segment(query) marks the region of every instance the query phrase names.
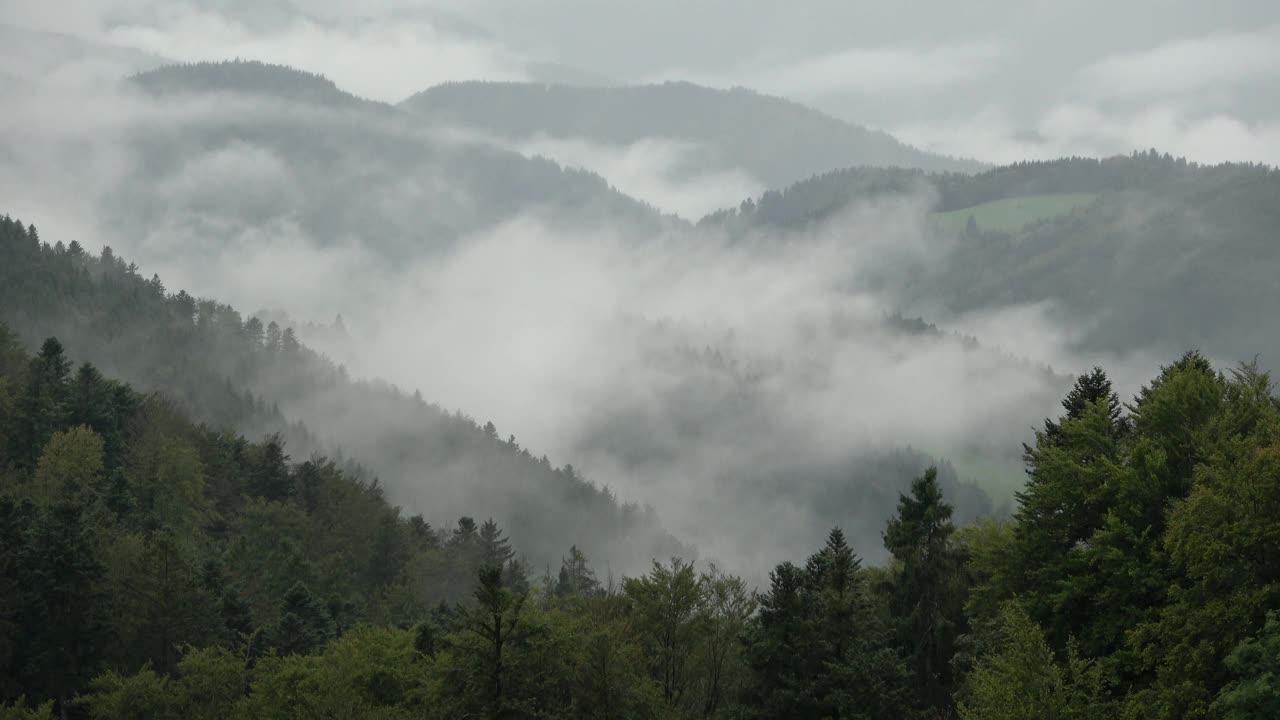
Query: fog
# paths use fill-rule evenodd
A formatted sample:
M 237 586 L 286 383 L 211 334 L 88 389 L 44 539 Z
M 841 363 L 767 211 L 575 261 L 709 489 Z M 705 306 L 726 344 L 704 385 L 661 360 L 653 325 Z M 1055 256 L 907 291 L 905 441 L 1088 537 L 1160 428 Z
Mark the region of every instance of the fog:
M 912 263 L 946 264 L 949 250 L 926 220 L 936 199 L 927 186 L 891 199 L 856 202 L 815 228 L 730 235 L 610 204 L 602 182 L 578 188 L 600 212 L 580 213 L 544 199 L 481 193 L 491 175 L 458 179 L 482 145 L 507 169 L 539 156 L 593 171 L 619 191 L 689 220 L 767 189 L 745 172 L 686 175 L 677 170 L 696 148 L 670 137 L 612 146 L 581 139 L 536 137 L 513 144 L 413 127 L 411 123 L 258 98 L 154 98 L 64 65 L 57 85 L 28 87 L 0 121 L 0 196 L 48 237 L 114 250 L 177 289 L 231 303 L 244 312 L 282 311 L 302 327 L 342 315 L 348 332 L 302 334 L 358 377 L 383 379 L 477 418 L 632 500 L 652 505 L 671 533 L 736 569 L 765 567 L 813 548 L 832 521 L 847 524 L 859 552 L 875 559 L 890 495 L 862 508 L 835 504 L 862 460 L 912 448 L 934 459 L 973 460 L 1016 477 L 1021 444 L 1055 407 L 1074 374 L 1103 363 L 1129 394 L 1166 359 L 1136 347 L 1123 356 L 1081 354 L 1074 343 L 1089 319 L 1064 317 L 1048 304 L 988 307 L 958 315 L 931 314 L 942 334 L 905 332 L 888 319 L 911 306 L 875 282 Z M 529 37 L 509 44 L 455 19 L 462 6 L 400 15 L 372 6 L 358 23 L 334 5 L 301 17 L 289 5 L 77 4 L 68 28 L 87 39 L 179 60 L 245 55 L 317 71 L 365 97 L 390 101 L 451 78 L 522 79 L 534 61 L 551 60 L 637 80 L 688 71 L 690 77 L 756 79 L 761 89 L 793 97 L 924 95 L 961 84 L 976 90 L 1020 56 L 979 36 L 932 44 L 839 48 L 789 63 L 765 61 L 671 70 L 644 63 L 594 66 L 590 54 L 545 57 Z M 922 146 L 997 160 L 1076 152 L 1109 153 L 1138 142 L 1210 157 L 1276 158 L 1276 126 L 1212 109 L 1194 102 L 1222 76 L 1271 79 L 1270 47 L 1247 32 L 1102 54 L 1077 69 L 1065 100 L 1012 112 L 997 105 L 979 108 L 968 122 L 879 120 Z M 442 523 L 462 513 L 502 516 L 502 498 L 471 508 L 448 488 L 412 487 L 410 479 L 390 477 L 391 498 Z M 1151 66 L 1236 46 L 1252 48 L 1245 58 L 1163 85 L 1143 81 Z M 434 152 L 421 162 L 347 146 L 346 135 Z M 19 3 L 15 20 L 46 29 L 59 21 L 38 3 Z M 959 473 L 994 490 L 995 508 L 1008 500 L 1008 486 L 968 470 Z M 1146 98 L 1124 90 L 1134 82 L 1152 90 Z M 1024 136 L 1026 117 L 1036 118 L 1038 136 Z M 951 331 L 977 337 L 976 350 Z
M 254 3 L 228 1 L 72 0 L 54 5 L 36 0 L 9 0 L 3 22 L 22 28 L 57 32 L 126 52 L 188 61 L 240 57 L 290 64 L 325 74 L 358 95 L 393 102 L 441 81 L 475 79 L 643 82 L 683 78 L 718 86 L 742 85 L 804 102 L 855 123 L 883 129 L 926 149 L 998 163 L 1034 157 L 1121 153 L 1153 146 L 1203 162 L 1277 160 L 1280 101 L 1270 89 L 1277 82 L 1280 17 L 1268 0 L 1234 0 L 1209 6 L 1191 1 L 1053 4 L 995 0 L 962 6 L 936 1 L 889 8 L 880 3 L 818 0 L 800 12 L 773 2 L 744 7 L 722 0 L 691 5 L 667 0 L 642 4 L 548 0 L 517 3 L 476 1 Z
M 760 195 L 766 188 L 760 181 L 742 169 L 690 174 L 681 171 L 681 158 L 695 152 L 688 142 L 655 138 L 624 145 L 611 145 L 582 140 L 570 140 L 547 137 L 537 137 L 510 146 L 526 155 L 547 157 L 566 166 L 584 168 L 602 176 L 620 191 L 648 203 L 665 212 L 695 220 L 724 207 L 732 207 L 744 199 Z

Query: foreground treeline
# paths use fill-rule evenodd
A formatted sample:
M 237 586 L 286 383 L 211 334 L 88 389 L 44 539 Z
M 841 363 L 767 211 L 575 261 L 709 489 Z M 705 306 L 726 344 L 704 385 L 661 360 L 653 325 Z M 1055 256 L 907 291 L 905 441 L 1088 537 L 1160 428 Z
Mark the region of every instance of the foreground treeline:
M 1124 406 L 1100 369 L 1082 377 L 1027 452 L 1029 479 L 1014 518 L 955 529 L 933 470 L 916 479 L 882 532 L 892 559 L 887 567 L 864 567 L 837 529 L 804 564 L 782 563 L 759 593 L 724 571 L 672 559 L 635 578 L 598 577 L 588 560 L 591 549 L 568 548 L 557 572 L 523 566 L 497 526 L 464 518 L 446 532 L 390 508 L 376 487 L 319 458 L 293 464 L 275 437 L 259 443 L 190 423 L 158 397 L 142 395 L 84 365 L 74 369 L 56 339 L 29 358 L 6 332 L 0 338 L 0 670 L 1 717 L 184 718 L 699 718 L 1266 718 L 1280 705 L 1280 584 L 1280 408 L 1267 375 L 1248 365 L 1224 377 L 1194 352 L 1168 367 Z

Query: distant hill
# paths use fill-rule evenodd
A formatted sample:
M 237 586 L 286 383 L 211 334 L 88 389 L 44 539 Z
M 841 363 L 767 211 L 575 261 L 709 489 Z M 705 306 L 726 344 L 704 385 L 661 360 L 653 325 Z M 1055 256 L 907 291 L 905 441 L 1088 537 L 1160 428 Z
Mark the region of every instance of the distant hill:
M 1280 286 L 1273 269 L 1280 266 L 1280 171 L 1253 164 L 1200 165 L 1151 151 L 1101 160 L 1079 158 L 1016 164 L 972 176 L 901 170 L 851 169 L 820 176 L 704 218 L 701 224 L 735 228 L 796 228 L 819 225 L 856 201 L 913 192 L 932 193 L 937 220 L 930 224 L 936 245 L 948 247 L 944 261 L 910 267 L 884 281 L 905 308 L 935 316 L 937 311 L 962 312 L 999 305 L 1051 302 L 1065 317 L 1086 322 L 1079 341 L 1082 348 L 1123 352 L 1145 347 L 1174 353 L 1193 346 L 1229 361 L 1245 360 L 1262 351 L 1264 366 L 1280 367 L 1280 321 L 1271 309 L 1280 306 Z
M 464 126 L 513 140 L 539 136 L 579 139 L 608 144 L 630 144 L 650 137 L 696 142 L 698 151 L 686 161 L 689 173 L 741 169 L 766 186 L 780 187 L 819 173 L 850 166 L 900 166 L 936 171 L 975 172 L 985 167 L 976 162 L 935 155 L 907 146 L 885 133 L 850 124 L 794 102 L 740 88 L 722 91 L 685 82 L 619 87 L 585 87 L 536 83 L 488 82 L 460 82 L 432 87 L 401 102 L 400 107 L 435 124 Z
M 173 64 L 137 74 L 131 78 L 133 83 L 156 95 L 176 95 L 218 92 L 265 97 L 335 107 L 385 111 L 391 109 L 386 104 L 360 98 L 337 87 L 333 81 L 321 75 L 281 65 L 252 61 L 234 61 Z
M 125 179 L 104 211 L 112 224 L 127 232 L 144 232 L 167 226 L 215 228 L 220 236 L 285 222 L 321 242 L 338 242 L 356 238 L 391 260 L 413 256 L 446 245 L 464 234 L 499 224 L 525 213 L 548 213 L 567 221 L 608 222 L 652 230 L 668 221 L 655 210 L 613 189 L 600 176 L 485 145 L 463 142 L 428 131 L 391 106 L 358 98 L 321 76 L 285 67 L 245 61 L 173 65 L 132 77 L 132 85 L 158 103 L 158 113 L 172 108 L 173 119 L 159 132 L 129 132 L 125 151 L 137 172 Z M 181 112 L 184 103 L 205 102 L 196 112 Z

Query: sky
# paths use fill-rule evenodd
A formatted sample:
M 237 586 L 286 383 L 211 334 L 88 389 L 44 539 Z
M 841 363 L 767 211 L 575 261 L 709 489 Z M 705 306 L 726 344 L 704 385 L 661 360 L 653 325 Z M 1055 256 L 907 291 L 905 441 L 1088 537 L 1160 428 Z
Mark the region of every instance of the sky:
M 108 46 L 181 61 L 243 57 L 290 64 L 326 74 L 344 88 L 372 98 L 394 102 L 438 82 L 475 79 L 594 79 L 626 83 L 687 79 L 717 86 L 743 85 L 803 102 L 850 121 L 879 128 L 926 149 L 998 163 L 1070 155 L 1104 155 L 1151 147 L 1205 162 L 1250 160 L 1280 164 L 1280 9 L 1270 0 L 1081 2 L 1013 1 L 879 3 L 860 0 L 809 0 L 805 3 L 653 0 L 642 4 L 612 0 L 431 0 L 415 2 L 175 0 L 7 0 L 0 21 L 13 26 L 65 33 Z

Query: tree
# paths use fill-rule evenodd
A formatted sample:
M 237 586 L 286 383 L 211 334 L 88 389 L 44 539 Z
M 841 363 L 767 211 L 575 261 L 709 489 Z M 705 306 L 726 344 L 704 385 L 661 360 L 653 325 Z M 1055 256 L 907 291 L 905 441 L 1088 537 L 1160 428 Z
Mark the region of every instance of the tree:
M 290 469 L 288 465 L 289 456 L 285 454 L 283 442 L 278 434 L 269 437 L 264 441 L 251 471 L 250 488 L 252 494 L 269 500 L 282 501 L 289 497 L 292 489 Z
M 502 531 L 491 517 L 481 525 L 479 532 L 479 560 L 482 565 L 490 565 L 504 568 L 515 556 L 515 552 L 511 549 L 509 539 L 503 536 Z
M 890 589 L 890 608 L 897 625 L 898 645 L 915 677 L 916 691 L 937 718 L 950 715 L 954 678 L 952 660 L 956 650 L 956 640 L 966 629 L 964 610 L 966 588 L 963 575 L 965 559 L 953 543 L 952 508 L 943 499 L 935 467 L 929 467 L 922 476 L 912 482 L 910 496 L 900 495 L 897 515 L 889 521 L 884 537 L 885 546 L 896 561 Z
M 624 592 L 634 605 L 643 644 L 650 660 L 651 677 L 658 683 L 664 701 L 671 707 L 679 705 L 691 681 L 690 662 L 696 650 L 699 633 L 700 615 L 706 589 L 692 564 L 674 557 L 668 566 L 654 560 L 650 573 L 638 578 L 627 578 L 623 584 Z
M 267 351 L 273 355 L 280 351 L 282 343 L 282 332 L 280 327 L 275 321 L 271 321 L 267 326 L 265 336 L 265 347 Z
M 1103 528 L 1121 486 L 1133 484 L 1125 450 L 1115 431 L 1109 397 L 1088 401 L 1074 417 L 1065 417 L 1048 431 L 1037 433 L 1037 447 L 1026 450 L 1029 478 L 1025 488 L 1018 492 L 1013 542 L 1007 555 L 1011 590 L 1019 594 L 1032 618 L 1045 624 L 1052 646 L 1063 649 L 1069 636 L 1080 637 L 1085 628 L 1105 613 L 1093 599 L 1101 588 L 1095 571 L 1088 567 L 1087 550 Z M 1120 638 L 1113 636 L 1099 640 L 1097 652 L 1111 652 Z M 1095 653 L 1092 641 L 1086 640 L 1089 654 Z
M 244 322 L 243 331 L 250 347 L 254 349 L 262 348 L 264 338 L 264 328 L 261 320 L 256 317 L 252 317 Z
M 1078 656 L 1073 645 L 1068 652 L 1068 661 L 1065 667 L 1058 666 L 1042 632 L 1026 612 L 1014 601 L 1005 606 L 1003 614 L 1003 640 L 996 651 L 980 660 L 970 680 L 966 699 L 959 704 L 959 715 L 964 720 L 1103 720 L 1115 716 L 1115 706 L 1106 696 L 1106 682 L 1099 666 Z
M 771 573 L 771 589 L 760 598 L 760 611 L 749 631 L 748 656 L 753 676 L 747 703 L 757 717 L 775 719 L 879 717 L 888 718 L 909 716 L 913 708 L 908 692 L 909 676 L 901 659 L 892 646 L 892 633 L 872 598 L 858 560 L 838 528 L 832 530 L 824 548 L 810 557 L 803 568 L 784 562 Z
M 713 717 L 721 710 L 732 705 L 738 700 L 747 681 L 741 639 L 757 606 L 756 598 L 741 578 L 728 574 L 713 565 L 700 577 L 705 590 L 703 611 L 704 623 L 697 663 L 697 682 L 701 696 L 701 714 L 706 717 Z
M 1256 718 L 1280 717 L 1280 612 L 1270 612 L 1263 630 L 1257 637 L 1246 640 L 1236 647 L 1226 659 L 1225 666 L 1236 679 L 1220 692 L 1213 704 L 1213 710 L 1225 720 L 1252 720 Z
M 561 597 L 574 596 L 585 596 L 593 594 L 600 590 L 600 584 L 594 573 L 589 566 L 585 555 L 576 546 L 571 546 L 568 558 L 562 558 L 562 563 L 554 591 L 556 595 Z
M 69 386 L 66 422 L 71 426 L 86 425 L 103 438 L 105 467 L 109 470 L 116 470 L 121 462 L 126 441 L 126 422 L 136 409 L 138 402 L 136 395 L 117 383 L 106 380 L 92 365 L 84 363 L 77 371 Z
M 64 356 L 62 344 L 50 337 L 43 344 L 39 354 L 30 361 L 24 390 L 19 399 L 17 416 L 20 421 L 14 439 L 19 452 L 16 458 L 21 466 L 33 467 L 40 453 L 54 432 L 64 427 L 67 414 L 68 394 L 68 380 L 71 364 Z
M 77 426 L 66 431 L 54 432 L 39 458 L 34 476 L 33 496 L 40 503 L 47 506 L 59 503 L 74 503 L 86 506 L 96 489 L 103 472 L 104 447 L 102 438 L 86 426 Z
M 168 526 L 183 534 L 195 531 L 208 516 L 209 510 L 205 495 L 205 481 L 203 464 L 194 446 L 175 431 L 182 423 L 167 408 L 149 406 L 141 419 L 141 432 L 128 452 L 127 471 L 132 483 L 132 493 L 138 508 L 150 527 Z
M 112 670 L 95 678 L 88 692 L 76 699 L 93 720 L 178 720 L 181 715 L 180 701 L 169 679 L 146 666 L 134 675 L 122 675 Z
M 1232 678 L 1226 660 L 1236 649 L 1264 630 L 1267 609 L 1280 606 L 1280 566 L 1274 561 L 1280 551 L 1280 529 L 1274 519 L 1280 511 L 1280 413 L 1269 376 L 1250 363 L 1233 372 L 1220 409 L 1203 429 L 1200 441 L 1204 459 L 1197 461 L 1189 494 L 1169 506 L 1167 526 L 1159 547 L 1167 556 L 1167 598 L 1155 617 L 1133 629 L 1130 644 L 1146 670 L 1156 675 L 1153 685 L 1134 694 L 1130 706 L 1142 708 L 1153 717 L 1218 717 L 1211 708 L 1215 696 Z
M 12 703 L 7 703 L 0 701 L 0 720 L 54 720 L 54 706 L 52 702 L 47 702 L 41 705 L 33 707 L 27 707 L 25 696 L 20 696 Z
M 448 654 L 437 661 L 447 702 L 444 716 L 497 718 L 534 717 L 549 708 L 551 688 L 561 677 L 557 665 L 565 660 L 563 649 L 557 647 L 548 627 L 535 618 L 526 593 L 515 593 L 503 583 L 501 567 L 486 564 L 478 572 L 478 584 L 474 593 L 475 606 L 459 610 L 456 626 L 460 629 L 446 639 Z
M 205 644 L 221 636 L 217 596 L 203 586 L 202 574 L 184 537 L 163 526 L 145 537 L 126 535 L 118 538 L 112 549 L 108 572 L 109 584 L 112 590 L 113 633 L 120 643 L 115 654 L 121 666 L 135 668 L 147 664 L 163 672 L 171 672 L 177 664 L 180 646 Z
M 33 698 L 54 699 L 62 709 L 97 671 L 107 652 L 105 613 L 109 605 L 101 590 L 103 567 L 85 524 L 83 510 L 78 504 L 56 504 L 38 515 L 19 561 L 21 575 L 30 590 L 29 601 L 21 611 L 18 622 L 25 629 L 23 646 L 20 650 L 19 682 Z
M 301 346 L 298 340 L 294 329 L 291 327 L 285 329 L 282 336 L 281 347 L 286 357 L 296 357 L 301 350 Z
M 326 605 L 299 581 L 293 585 L 285 595 L 280 606 L 280 619 L 266 633 L 266 642 L 282 655 L 304 655 L 316 653 L 334 634 L 333 622 Z

